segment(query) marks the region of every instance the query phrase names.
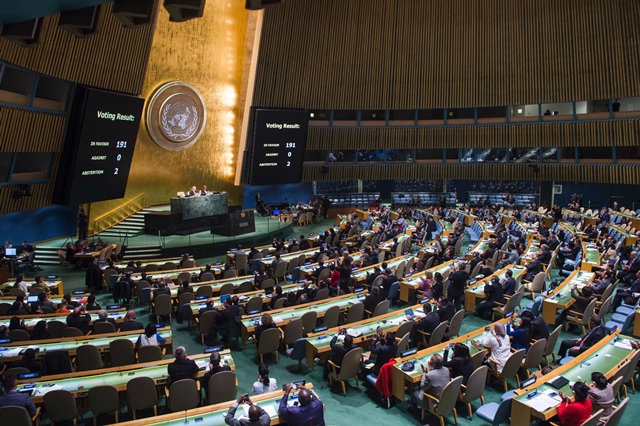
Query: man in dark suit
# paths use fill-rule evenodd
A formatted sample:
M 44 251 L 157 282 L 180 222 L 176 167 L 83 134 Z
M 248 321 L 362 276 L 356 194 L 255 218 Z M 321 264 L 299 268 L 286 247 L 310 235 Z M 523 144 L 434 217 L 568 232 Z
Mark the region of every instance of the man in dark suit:
M 437 313 L 432 311 L 432 307 L 430 303 L 425 303 L 423 306 L 423 310 L 426 316 L 419 320 L 421 321 L 415 323 L 413 327 L 411 336 L 412 346 L 417 346 L 418 342 L 422 340 L 420 332 L 421 331 L 425 333 L 431 334 L 440 323 L 441 322 L 440 317 Z
M 136 315 L 135 311 L 131 310 L 127 312 L 125 317 L 125 321 L 120 327 L 120 331 L 144 330 L 144 327 L 142 323 L 136 321 Z
M 380 286 L 381 295 L 385 299 L 387 298 L 392 284 L 399 280 L 397 277 L 391 273 L 391 271 L 388 267 L 383 273 L 384 278 Z
M 433 234 L 437 232 L 437 228 L 436 221 L 432 218 L 434 217 L 429 217 L 429 218 L 426 229 L 427 235 L 427 240 L 431 240 L 433 238 Z
M 168 372 L 172 383 L 184 379 L 194 379 L 199 370 L 199 369 L 196 363 L 188 358 L 184 347 L 178 347 L 174 352 L 175 361 L 168 365 Z
M 93 258 L 87 269 L 85 279 L 85 284 L 89 291 L 102 291 L 102 272 L 97 262 L 97 258 Z
M 575 357 L 579 355 L 597 343 L 606 336 L 606 330 L 601 324 L 600 318 L 596 315 L 591 317 L 590 322 L 591 331 L 581 339 L 563 340 L 558 353 L 561 359 L 566 355 L 568 350 L 568 355 Z
M 617 278 L 624 281 L 626 285 L 630 285 L 633 280 L 634 280 L 637 273 L 640 269 L 640 259 L 639 259 L 636 251 L 632 251 L 628 262 L 617 275 Z
M 115 328 L 116 332 L 119 328 L 119 326 L 113 318 L 109 318 L 106 310 L 100 310 L 98 313 L 98 319 L 93 322 L 94 327 L 96 323 L 105 322 L 111 323 Z
M 305 235 L 300 235 L 299 247 L 301 251 L 307 250 L 311 248 L 311 246 L 309 242 L 304 236 Z
M 549 264 L 549 263 L 551 259 L 551 255 L 549 247 L 545 244 L 540 245 L 540 252 L 537 257 L 538 261 L 542 264 Z
M 464 297 L 464 293 L 467 281 L 469 280 L 469 273 L 466 272 L 464 263 L 459 263 L 455 271 L 449 275 L 450 285 L 448 289 L 448 297 L 452 304 L 455 310 L 462 309 L 462 301 Z
M 640 291 L 640 271 L 635 274 L 637 278 L 630 287 L 622 288 L 618 289 L 613 300 L 612 307 L 614 310 L 619 307 L 622 302 L 625 298 L 630 297 L 636 300 L 638 298 L 634 296 L 634 292 L 637 295 Z
M 158 289 L 153 290 L 153 297 L 155 298 L 161 295 L 166 294 L 170 296 L 171 294 L 171 290 L 167 287 L 165 282 L 161 281 L 158 285 Z
M 214 298 L 210 298 L 206 300 L 205 307 L 200 308 L 199 311 L 200 317 L 205 313 L 211 311 L 218 311 L 218 309 L 213 306 L 214 302 Z M 206 381 L 205 383 L 202 384 L 206 384 Z
M 91 330 L 90 326 L 91 320 L 91 316 L 86 311 L 86 307 L 82 306 L 83 307 L 75 307 L 72 313 L 69 314 L 66 319 L 67 325 L 78 329 L 85 335 Z
M 538 258 L 537 254 L 533 252 L 532 256 L 532 260 L 526 265 L 526 274 L 524 278 L 527 281 L 532 281 L 536 275 L 542 271 L 542 265 Z
M 365 298 L 364 302 L 364 307 L 365 311 L 373 312 L 378 303 L 382 302 L 384 299 L 380 293 L 379 287 L 372 287 L 370 294 Z
M 286 384 L 285 387 L 284 395 L 279 404 L 278 415 L 290 425 L 300 425 L 321 426 L 325 426 L 324 417 L 324 410 L 322 402 L 312 393 L 302 385 L 297 385 L 297 388 L 300 389 L 298 396 L 299 406 L 288 406 L 289 394 L 291 391 L 291 384 Z
M 36 408 L 28 393 L 17 392 L 16 376 L 10 375 L 3 379 L 3 385 L 6 393 L 0 397 L 0 407 L 17 406 L 25 408 L 31 417 L 35 415 L 36 411 Z
M 449 321 L 452 319 L 455 314 L 455 308 L 450 304 L 448 299 L 443 296 L 438 299 L 438 307 L 436 311 L 440 319 L 440 322 Z
M 513 277 L 513 273 L 511 269 L 510 269 L 505 272 L 506 279 L 502 284 L 502 290 L 503 296 L 512 296 L 515 292 L 516 285 L 516 281 Z
M 492 309 L 498 306 L 498 303 L 503 304 L 505 303 L 502 286 L 497 276 L 494 276 L 491 280 L 491 282 L 486 284 L 484 288 L 485 300 L 479 303 L 476 309 L 476 315 L 482 318 L 485 318 L 487 314 L 491 314 Z
M 375 363 L 371 370 L 376 376 L 380 373 L 380 368 L 392 358 L 394 358 L 397 350 L 397 344 L 395 340 L 395 333 L 388 333 L 383 337 L 382 331 L 375 333 L 372 342 L 371 349 L 371 354 L 376 356 Z
M 248 396 L 248 394 L 243 394 L 238 399 L 229 409 L 227 414 L 225 416 L 225 424 L 233 426 L 266 426 L 270 425 L 271 421 L 269 414 L 262 408 L 252 402 Z M 250 405 L 248 412 L 248 418 L 244 417 L 244 416 L 239 419 L 235 419 L 235 414 L 239 405 L 245 403 L 246 398 L 246 403 Z
M 353 343 L 353 339 L 351 335 L 346 335 L 346 329 L 341 329 L 339 334 L 334 335 L 330 343 L 332 354 L 328 360 L 329 360 L 338 366 L 338 372 L 344 357 L 348 352 L 356 347 Z M 327 361 L 324 365 L 323 380 L 327 380 L 331 369 L 331 364 Z M 339 344 L 337 341 L 340 334 L 345 334 L 343 344 Z
M 198 192 L 196 186 L 192 186 L 191 190 L 188 191 L 187 196 L 191 197 L 196 195 Z

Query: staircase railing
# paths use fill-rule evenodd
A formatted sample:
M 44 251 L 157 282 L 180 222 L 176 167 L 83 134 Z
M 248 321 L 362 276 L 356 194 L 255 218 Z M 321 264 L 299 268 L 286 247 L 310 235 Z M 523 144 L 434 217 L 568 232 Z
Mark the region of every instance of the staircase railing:
M 89 235 L 94 235 L 104 231 L 128 218 L 142 209 L 150 206 L 148 200 L 148 196 L 146 193 L 138 196 L 115 209 L 97 218 L 93 221 L 93 225 L 89 231 Z

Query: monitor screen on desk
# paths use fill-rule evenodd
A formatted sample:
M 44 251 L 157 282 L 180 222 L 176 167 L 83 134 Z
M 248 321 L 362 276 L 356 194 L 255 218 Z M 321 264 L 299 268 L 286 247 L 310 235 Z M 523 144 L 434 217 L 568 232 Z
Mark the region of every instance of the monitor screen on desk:
M 15 258 L 17 255 L 17 249 L 12 247 L 9 247 L 5 248 L 5 256 L 8 258 Z

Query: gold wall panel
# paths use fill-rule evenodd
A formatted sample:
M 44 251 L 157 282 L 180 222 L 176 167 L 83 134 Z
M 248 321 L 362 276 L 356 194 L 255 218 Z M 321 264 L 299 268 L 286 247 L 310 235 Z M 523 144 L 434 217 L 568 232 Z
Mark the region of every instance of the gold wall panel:
M 175 152 L 162 149 L 151 139 L 146 126 L 146 114 L 143 118 L 138 135 L 126 192 L 125 198 L 91 204 L 91 218 L 96 218 L 145 193 L 150 204 L 164 204 L 179 191 L 185 191 L 193 185 L 199 186 L 207 185 L 210 190 L 228 191 L 230 203 L 242 203 L 243 189 L 232 184 L 237 162 L 236 156 L 242 111 L 240 98 L 245 50 L 245 39 L 248 15 L 243 2 L 212 0 L 206 2 L 204 17 L 180 23 L 169 22 L 169 15 L 163 7 L 159 9 L 155 33 L 147 68 L 147 72 L 141 96 L 149 100 L 157 88 L 170 81 L 183 81 L 196 87 L 204 98 L 207 110 L 207 121 L 204 133 L 195 145 L 183 151 Z
M 640 180 L 640 166 L 580 165 L 540 164 L 537 170 L 529 165 L 511 164 L 506 165 L 498 164 L 435 164 L 421 165 L 381 165 L 374 167 L 366 167 L 353 165 L 329 167 L 329 173 L 321 174 L 321 166 L 305 167 L 303 173 L 303 181 L 373 180 L 410 180 L 433 179 L 481 180 L 494 180 L 498 177 L 503 180 L 590 182 L 617 184 L 637 184 Z
M 624 146 L 640 145 L 640 119 L 608 121 L 501 125 L 497 126 L 466 126 L 407 128 L 309 128 L 307 150 L 352 149 L 415 149 L 522 147 Z
M 587 1 L 583 0 L 348 0 L 288 0 L 280 6 L 266 9 L 256 82 L 254 104 L 260 106 L 330 109 L 401 109 L 515 105 L 602 99 L 640 95 L 637 65 L 640 61 L 640 3 L 636 0 Z

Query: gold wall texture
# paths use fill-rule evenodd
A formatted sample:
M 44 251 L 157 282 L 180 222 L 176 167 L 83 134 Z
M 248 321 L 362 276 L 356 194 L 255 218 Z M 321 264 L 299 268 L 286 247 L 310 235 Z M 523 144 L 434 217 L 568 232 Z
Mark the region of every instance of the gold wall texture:
M 125 198 L 91 204 L 90 213 L 93 220 L 144 194 L 150 204 L 168 203 L 170 197 L 195 185 L 199 188 L 206 184 L 210 190 L 227 191 L 230 203 L 242 203 L 243 187 L 233 186 L 233 179 L 237 161 L 236 157 L 242 110 L 241 97 L 246 34 L 248 15 L 243 2 L 228 0 L 208 0 L 203 17 L 180 23 L 169 22 L 169 16 L 164 8 L 160 8 L 143 90 L 141 96 L 149 101 L 157 88 L 170 81 L 183 81 L 197 88 L 205 100 L 207 111 L 207 121 L 205 131 L 197 143 L 184 151 L 172 152 L 159 147 L 150 137 L 144 116 L 139 130 Z

